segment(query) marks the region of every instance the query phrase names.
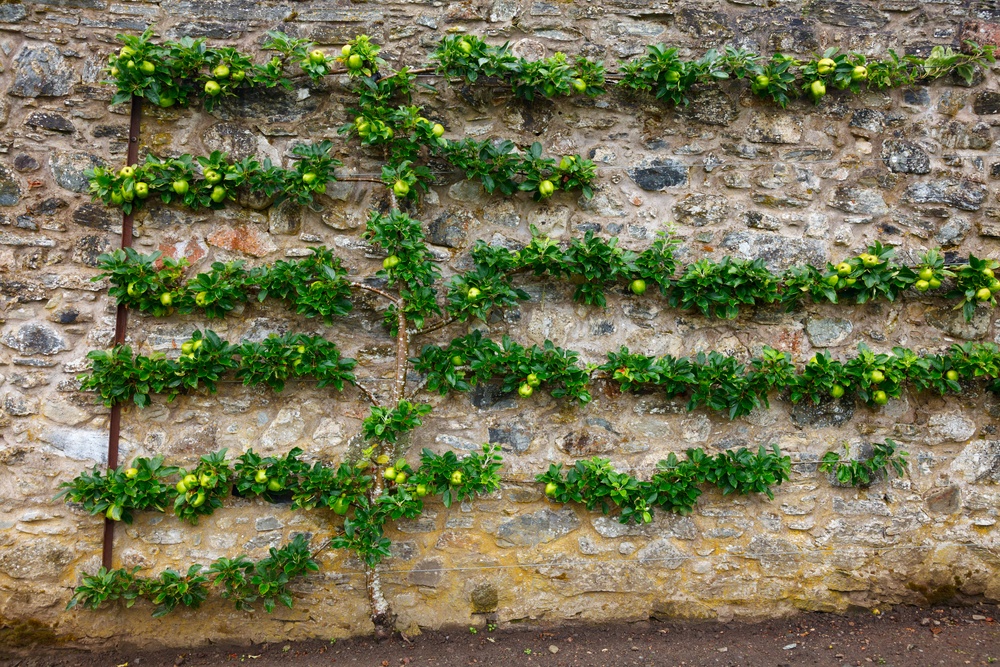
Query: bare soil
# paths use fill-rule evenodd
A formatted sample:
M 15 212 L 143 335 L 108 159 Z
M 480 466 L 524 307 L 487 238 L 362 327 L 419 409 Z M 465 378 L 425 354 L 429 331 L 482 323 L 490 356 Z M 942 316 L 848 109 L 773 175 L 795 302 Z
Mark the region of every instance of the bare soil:
M 0 667 L 196 667 L 222 665 L 249 665 L 263 667 L 363 666 L 367 667 L 492 665 L 562 667 L 574 666 L 589 667 L 634 665 L 651 666 L 772 667 L 808 665 L 853 666 L 884 665 L 912 667 L 1000 664 L 1000 609 L 995 604 L 966 607 L 898 608 L 879 613 L 867 611 L 846 615 L 806 613 L 791 618 L 752 623 L 650 621 L 630 624 L 545 628 L 531 627 L 458 629 L 425 633 L 409 641 L 398 636 L 380 643 L 363 638 L 330 642 L 313 641 L 244 645 L 210 645 L 184 650 L 146 651 L 129 646 L 98 653 L 50 646 L 18 649 L 17 654 L 4 656 L 0 645 Z

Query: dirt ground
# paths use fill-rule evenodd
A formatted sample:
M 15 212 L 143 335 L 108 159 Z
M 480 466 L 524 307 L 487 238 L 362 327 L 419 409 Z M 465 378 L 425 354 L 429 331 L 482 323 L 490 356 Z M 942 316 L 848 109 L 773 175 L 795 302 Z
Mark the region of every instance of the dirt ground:
M 397 637 L 379 644 L 369 639 L 276 643 L 252 646 L 212 645 L 184 650 L 147 651 L 124 647 L 102 653 L 85 652 L 67 648 L 37 647 L 4 657 L 0 646 L 0 667 L 198 667 L 212 665 L 250 665 L 257 667 L 363 666 L 367 667 L 492 665 L 556 667 L 645 666 L 777 667 L 807 665 L 853 666 L 882 665 L 914 667 L 1000 664 L 1000 609 L 993 604 L 970 607 L 898 608 L 881 613 L 861 612 L 847 616 L 811 613 L 762 623 L 662 622 L 552 628 L 478 628 L 426 633 L 409 641 Z

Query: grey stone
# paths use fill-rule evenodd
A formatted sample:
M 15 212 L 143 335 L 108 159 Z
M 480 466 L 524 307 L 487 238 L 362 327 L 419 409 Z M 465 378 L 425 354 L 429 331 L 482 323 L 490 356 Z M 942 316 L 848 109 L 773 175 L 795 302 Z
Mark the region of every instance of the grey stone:
M 53 428 L 40 433 L 39 439 L 61 452 L 67 457 L 74 460 L 91 461 L 106 463 L 107 459 L 108 435 L 106 430 L 62 428 Z
M 121 216 L 116 216 L 112 214 L 110 210 L 103 206 L 98 204 L 84 203 L 73 212 L 72 219 L 74 223 L 83 227 L 108 231 L 114 229 L 121 224 Z
M 20 200 L 22 192 L 20 183 L 14 171 L 6 165 L 0 164 L 0 206 L 15 206 Z
M 0 5 L 0 23 L 16 23 L 22 21 L 27 15 L 27 10 L 24 4 L 20 3 L 14 4 L 4 4 Z
M 885 113 L 874 109 L 862 108 L 854 111 L 849 125 L 857 134 L 868 137 L 881 133 L 885 128 Z
M 697 227 L 717 224 L 726 220 L 730 212 L 727 198 L 721 195 L 717 195 L 697 193 L 687 195 L 674 204 L 673 209 L 675 218 L 678 223 L 691 225 Z
M 651 564 L 671 570 L 676 570 L 687 561 L 689 557 L 672 543 L 669 538 L 661 538 L 651 542 L 638 551 L 636 555 L 637 560 L 644 564 Z
M 820 428 L 829 427 L 839 427 L 851 420 L 855 411 L 855 405 L 854 400 L 846 396 L 836 400 L 824 400 L 815 405 L 811 400 L 806 399 L 792 406 L 790 416 L 792 423 L 801 428 L 816 427 Z
M 893 173 L 901 173 L 926 174 L 930 172 L 930 160 L 928 154 L 920 146 L 913 142 L 902 140 L 886 139 L 882 145 L 881 156 L 884 163 Z
M 792 114 L 782 113 L 755 112 L 751 118 L 744 135 L 748 141 L 756 143 L 796 144 L 802 140 L 802 127 L 801 120 Z
M 942 147 L 961 149 L 988 149 L 992 144 L 992 130 L 989 124 L 982 122 L 971 125 L 957 121 L 948 121 L 931 129 L 930 135 L 937 138 Z
M 38 399 L 31 399 L 19 392 L 13 391 L 5 394 L 3 401 L 3 409 L 9 416 L 20 417 L 28 416 L 39 413 Z
M 69 94 L 75 74 L 55 45 L 45 44 L 37 47 L 25 46 L 14 60 L 14 81 L 8 93 L 18 97 L 57 97 Z
M 55 181 L 62 187 L 73 192 L 86 193 L 89 189 L 89 182 L 84 173 L 87 169 L 91 169 L 98 166 L 106 167 L 107 163 L 99 156 L 83 152 L 64 153 L 55 152 L 50 159 L 50 166 Z
M 630 168 L 627 173 L 633 182 L 645 191 L 664 191 L 666 188 L 684 186 L 688 184 L 688 167 L 677 160 L 657 158 L 646 164 Z
M 839 318 L 810 318 L 806 324 L 806 330 L 812 347 L 834 347 L 843 344 L 853 331 L 853 325 L 850 320 Z
M 988 481 L 993 482 L 1000 482 L 1000 441 L 992 440 L 979 440 L 968 444 L 953 461 L 950 467 L 951 471 L 960 476 L 967 482 L 972 483 Z
M 821 240 L 791 238 L 767 232 L 743 231 L 732 231 L 724 236 L 721 246 L 736 256 L 746 259 L 762 259 L 771 271 L 783 269 L 794 264 L 810 263 L 816 266 L 823 266 L 827 260 L 828 252 L 825 244 Z
M 853 185 L 843 185 L 836 188 L 832 194 L 829 201 L 830 206 L 848 213 L 877 216 L 886 215 L 889 210 L 881 193 L 876 190 L 864 188 Z
M 920 204 L 942 204 L 968 211 L 977 211 L 985 200 L 987 192 L 985 186 L 970 180 L 944 179 L 942 180 L 911 184 L 904 192 L 903 199 L 909 203 Z
M 554 511 L 546 508 L 530 514 L 520 515 L 504 522 L 496 529 L 496 542 L 498 546 L 507 548 L 518 546 L 533 546 L 550 542 L 566 535 L 580 528 L 580 521 L 575 512 L 570 508 Z
M 35 111 L 25 121 L 26 126 L 63 133 L 71 133 L 75 132 L 76 128 L 70 120 L 59 114 L 48 112 Z
M 790 566 L 798 562 L 801 556 L 800 549 L 788 540 L 766 535 L 753 535 L 744 555 L 750 559 L 759 560 L 764 566 Z
M 29 540 L 7 547 L 0 552 L 0 570 L 13 579 L 54 579 L 63 574 L 63 569 L 74 559 L 70 548 L 51 540 L 36 537 Z
M 112 250 L 114 246 L 110 239 L 104 236 L 93 235 L 90 235 L 79 238 L 74 245 L 73 261 L 87 266 L 97 268 L 99 261 L 99 256 Z
M 889 21 L 888 17 L 876 8 L 876 3 L 872 3 L 861 0 L 856 1 L 848 0 L 811 0 L 804 9 L 804 15 L 809 16 L 825 24 L 853 28 L 861 28 L 867 30 L 878 30 L 884 27 Z
M 531 443 L 531 433 L 527 426 L 521 422 L 513 422 L 499 425 L 488 429 L 488 442 L 492 444 L 508 445 L 515 453 L 520 454 L 528 450 Z
M 273 516 L 268 516 L 264 517 L 258 517 L 255 521 L 255 529 L 259 532 L 278 530 L 282 528 L 284 524 L 275 517 Z
M 950 442 L 963 442 L 968 440 L 976 434 L 977 428 L 975 423 L 960 413 L 954 412 L 937 412 L 928 418 L 927 440 L 926 444 L 934 444 Z
M 14 159 L 14 168 L 19 172 L 28 172 L 37 170 L 40 166 L 37 160 L 32 156 L 25 153 L 18 153 Z
M 29 322 L 22 325 L 15 330 L 8 330 L 0 339 L 0 343 L 17 351 L 23 355 L 53 355 L 69 348 L 65 340 L 56 330 L 43 323 L 35 322 Z
M 445 211 L 428 226 L 428 239 L 431 244 L 451 248 L 462 248 L 467 245 L 468 231 L 472 219 L 470 214 L 464 211 Z
M 929 309 L 925 315 L 925 319 L 928 324 L 949 334 L 965 340 L 977 340 L 988 333 L 991 322 L 990 310 L 981 308 L 977 308 L 974 312 L 972 320 L 967 322 L 961 310 L 954 310 L 951 306 Z
M 315 112 L 320 102 L 319 96 L 309 94 L 301 95 L 300 90 L 308 94 L 308 89 L 293 90 L 287 91 L 280 87 L 270 88 L 253 88 L 237 97 L 225 97 L 220 100 L 211 113 L 221 119 L 231 121 L 245 121 L 249 119 L 255 119 L 270 123 L 288 123 L 301 120 Z
M 228 153 L 231 160 L 238 161 L 253 157 L 260 159 L 268 156 L 275 162 L 279 162 L 279 153 L 261 136 L 239 122 L 224 122 L 214 123 L 202 133 L 202 140 L 209 151 L 217 150 Z
M 517 14 L 520 8 L 520 3 L 516 0 L 494 0 L 490 10 L 489 19 L 490 23 L 502 23 L 511 21 Z
M 269 232 L 272 234 L 285 235 L 291 235 L 299 233 L 302 227 L 303 207 L 290 199 L 286 199 L 280 203 L 268 209 Z
M 781 222 L 775 216 L 757 211 L 747 211 L 744 216 L 744 220 L 747 227 L 756 229 L 760 229 L 770 231 L 777 231 L 782 227 Z
M 971 227 L 969 221 L 964 218 L 951 218 L 940 228 L 934 238 L 938 245 L 944 248 L 954 247 L 961 245 Z
M 975 98 L 973 104 L 973 110 L 976 115 L 994 115 L 1000 113 L 1000 92 L 990 90 L 986 90 L 980 92 Z

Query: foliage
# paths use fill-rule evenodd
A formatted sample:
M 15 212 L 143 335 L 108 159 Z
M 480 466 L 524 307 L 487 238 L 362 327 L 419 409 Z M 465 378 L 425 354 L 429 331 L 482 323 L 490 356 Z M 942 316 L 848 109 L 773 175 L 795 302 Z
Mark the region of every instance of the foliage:
M 872 452 L 870 457 L 863 459 L 853 459 L 843 460 L 837 451 L 830 451 L 824 454 L 819 466 L 820 472 L 832 474 L 840 484 L 856 487 L 866 487 L 892 472 L 901 477 L 905 473 L 907 464 L 906 458 L 909 454 L 897 450 L 897 444 L 888 438 L 884 443 L 872 443 Z
M 658 507 L 664 511 L 685 514 L 691 512 L 701 492 L 698 486 L 704 484 L 714 485 L 725 494 L 734 493 L 742 495 L 761 492 L 773 499 L 771 487 L 789 479 L 790 459 L 774 447 L 769 453 L 762 446 L 756 454 L 744 448 L 734 451 L 724 451 L 712 457 L 699 448 L 688 450 L 686 460 L 680 460 L 673 454 L 658 463 L 656 473 L 646 482 L 614 469 L 609 460 L 596 457 L 578 462 L 564 471 L 562 464 L 552 464 L 547 472 L 536 477 L 537 481 L 546 485 L 545 492 L 550 499 L 559 503 L 575 502 L 584 504 L 590 511 L 598 507 L 606 514 L 614 507 L 618 507 L 620 523 L 648 523 L 652 521 L 654 508 Z
M 171 569 L 166 570 L 156 577 L 146 578 L 135 576 L 140 568 L 108 570 L 102 567 L 96 575 L 83 577 L 68 605 L 67 610 L 79 604 L 94 611 L 106 602 L 123 599 L 130 608 L 138 598 L 144 598 L 156 606 L 152 617 L 163 617 L 178 606 L 198 608 L 207 597 L 209 585 L 224 586 L 223 597 L 232 600 L 237 610 L 252 611 L 250 603 L 258 599 L 263 600 L 265 611 L 271 613 L 277 600 L 291 609 L 294 601 L 287 586 L 297 578 L 318 570 L 318 565 L 312 558 L 306 537 L 300 533 L 288 544 L 280 548 L 271 548 L 267 557 L 255 563 L 243 554 L 235 559 L 219 558 L 206 569 L 201 564 L 192 564 L 183 574 Z
M 134 511 L 154 510 L 162 512 L 171 504 L 176 493 L 172 486 L 163 482 L 163 478 L 171 476 L 177 472 L 176 468 L 163 466 L 163 456 L 157 456 L 151 459 L 140 457 L 135 459 L 130 466 L 121 465 L 103 475 L 96 465 L 90 473 L 85 472 L 70 481 L 60 484 L 61 491 L 56 497 L 65 497 L 68 502 L 80 503 L 86 511 L 92 514 L 104 513 L 108 519 L 132 524 Z

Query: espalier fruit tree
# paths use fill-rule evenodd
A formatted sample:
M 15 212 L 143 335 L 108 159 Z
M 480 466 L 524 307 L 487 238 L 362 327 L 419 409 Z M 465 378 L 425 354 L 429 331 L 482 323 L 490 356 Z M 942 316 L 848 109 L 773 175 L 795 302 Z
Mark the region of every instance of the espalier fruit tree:
M 170 512 L 191 523 L 222 509 L 231 494 L 274 502 L 290 498 L 294 510 L 328 512 L 333 535 L 324 546 L 349 549 L 363 562 L 372 621 L 379 636 L 392 630 L 394 617 L 377 569 L 392 547 L 383 530 L 389 521 L 419 516 L 426 498 L 438 495 L 445 506 L 500 489 L 500 450 L 489 445 L 464 457 L 423 451 L 415 468 L 400 447 L 432 408 L 418 399 L 421 392 L 463 392 L 490 381 L 525 400 L 541 389 L 572 404 L 588 404 L 592 381 L 615 383 L 621 391 L 659 391 L 669 398 L 686 396 L 689 409 L 718 410 L 733 418 L 767 406 L 773 394 L 791 402 L 840 400 L 849 393 L 876 408 L 909 388 L 943 394 L 960 391 L 962 382 L 987 382 L 990 390 L 1000 391 L 1000 351 L 992 344 L 954 346 L 947 354 L 920 354 L 901 348 L 879 355 L 862 345 L 855 357 L 843 363 L 822 352 L 798 370 L 788 354 L 767 348 L 749 362 L 711 351 L 684 358 L 645 356 L 624 348 L 608 353 L 606 364 L 584 365 L 576 352 L 547 342 L 527 348 L 507 336 L 495 342 L 476 330 L 439 345 L 415 345 L 423 334 L 488 318 L 529 298 L 519 281 L 531 276 L 572 281 L 577 302 L 603 308 L 609 288 L 640 299 L 652 286 L 671 307 L 731 320 L 745 309 L 817 302 L 895 300 L 910 291 L 953 300 L 969 319 L 978 307 L 996 306 L 998 262 L 969 255 L 967 263 L 946 265 L 939 250 L 928 251 L 916 266 L 899 265 L 892 249 L 877 243 L 858 255 L 824 267 L 801 265 L 775 275 L 760 262 L 728 257 L 679 266 L 673 257 L 677 240 L 663 235 L 639 253 L 589 233 L 562 245 L 535 232 L 531 243 L 515 251 L 478 242 L 471 250 L 472 268 L 443 281 L 419 222 L 410 216 L 436 178 L 429 164 L 449 164 L 490 193 L 544 200 L 561 191 L 593 197 L 596 165 L 577 154 L 546 158 L 541 143 L 520 147 L 506 140 L 454 139 L 413 100 L 417 70 L 387 71 L 378 46 L 360 35 L 334 55 L 280 33 L 271 33 L 263 48 L 276 54 L 263 65 L 231 47 L 211 47 L 196 39 L 155 43 L 151 32 L 127 37 L 107 69 L 118 103 L 138 98 L 163 107 L 200 102 L 205 110 L 250 88 L 291 87 L 289 66 L 314 80 L 335 73 L 347 73 L 357 99 L 339 133 L 384 162 L 377 182 L 386 187 L 387 206 L 370 214 L 362 237 L 384 258 L 379 272 L 357 280 L 329 249 L 317 246 L 308 257 L 249 268 L 242 262 L 214 263 L 209 270 L 189 276 L 187 262 L 125 249 L 101 256 L 99 264 L 117 303 L 156 317 L 187 313 L 220 319 L 255 300 L 277 299 L 300 315 L 330 322 L 351 312 L 358 292 L 382 302 L 383 324 L 395 339 L 391 385 L 372 391 L 332 340 L 296 333 L 231 344 L 209 329 L 196 331 L 175 356 L 135 354 L 128 345 L 90 353 L 91 368 L 80 380 L 106 404 L 148 405 L 154 396 L 214 391 L 225 376 L 282 392 L 290 380 L 307 378 L 341 392 L 353 386 L 372 405 L 359 433 L 366 445 L 358 457 L 338 462 L 308 461 L 302 449 L 265 457 L 249 449 L 229 459 L 226 450 L 207 453 L 189 470 L 142 457 L 105 473 L 95 468 L 62 485 L 67 500 L 114 521 L 132 522 L 136 512 Z M 880 61 L 830 50 L 808 62 L 775 53 L 769 60 L 744 50 L 712 51 L 693 61 L 660 44 L 607 77 L 602 63 L 560 54 L 530 63 L 475 36 L 446 36 L 430 57 L 434 71 L 447 78 L 501 82 L 525 101 L 570 94 L 601 95 L 607 80 L 682 105 L 691 87 L 731 77 L 749 80 L 752 92 L 784 105 L 801 92 L 818 102 L 829 86 L 850 91 L 905 85 L 955 72 L 968 79 L 978 64 L 992 61 L 992 49 L 973 47 L 965 54 L 936 48 L 927 59 L 890 57 Z M 130 213 L 152 201 L 194 209 L 221 209 L 245 194 L 309 205 L 338 176 L 333 141 L 296 144 L 291 169 L 252 158 L 233 162 L 226 154 L 147 156 L 142 164 L 89 171 L 92 197 Z M 615 512 L 621 522 L 649 523 L 655 510 L 690 513 L 705 484 L 728 494 L 766 494 L 789 477 L 790 457 L 762 447 L 711 454 L 695 448 L 661 461 L 650 480 L 638 480 L 599 458 L 551 467 L 536 478 L 550 501 Z M 84 578 L 69 605 L 95 609 L 106 601 L 148 599 L 159 616 L 180 605 L 197 607 L 213 585 L 240 610 L 294 603 L 289 583 L 319 567 L 303 536 L 257 562 L 243 556 L 144 578 L 132 570 L 104 570 Z M 822 468 L 842 484 L 867 485 L 890 470 L 905 472 L 905 456 L 888 441 L 867 461 L 848 461 L 831 451 Z

